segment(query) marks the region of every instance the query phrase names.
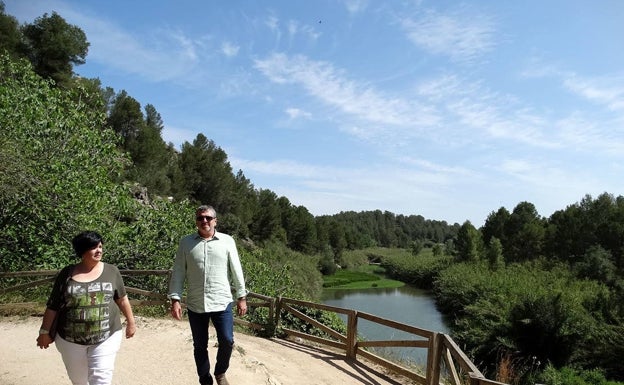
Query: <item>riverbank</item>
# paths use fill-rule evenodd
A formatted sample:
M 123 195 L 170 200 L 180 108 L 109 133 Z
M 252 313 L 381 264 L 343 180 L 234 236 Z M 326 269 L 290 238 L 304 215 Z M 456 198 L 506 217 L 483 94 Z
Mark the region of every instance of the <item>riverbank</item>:
M 357 363 L 345 361 L 343 353 L 322 348 L 279 339 L 267 339 L 235 332 L 236 345 L 232 358 L 228 378 L 231 384 L 302 385 L 346 385 L 350 384 L 387 385 L 415 384 L 409 380 L 370 363 Z M 146 385 L 182 383 L 193 384 L 197 382 L 192 354 L 192 340 L 188 323 L 167 319 L 137 317 L 138 330 L 134 338 L 124 340 L 118 354 L 113 385 Z M 58 385 L 69 384 L 60 355 L 54 346 L 46 350 L 37 349 L 35 341 L 40 323 L 40 317 L 12 317 L 0 317 L 0 383 L 4 385 Z M 211 344 L 209 350 L 210 356 L 213 361 L 217 349 Z M 211 341 L 217 341 L 212 327 L 210 333 Z
M 358 270 L 340 269 L 333 274 L 323 277 L 323 289 L 364 289 L 387 288 L 397 288 L 406 285 L 402 282 L 397 280 L 389 279 L 383 276 L 384 270 L 377 266 L 372 265 L 363 267 Z

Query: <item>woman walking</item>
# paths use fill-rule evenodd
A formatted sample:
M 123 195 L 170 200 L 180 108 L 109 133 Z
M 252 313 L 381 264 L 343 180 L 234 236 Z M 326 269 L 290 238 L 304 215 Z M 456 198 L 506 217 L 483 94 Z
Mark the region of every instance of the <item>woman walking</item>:
M 56 342 L 56 346 L 61 355 L 71 382 L 75 385 L 111 385 L 115 360 L 122 339 L 122 325 L 120 317 L 120 309 L 127 322 L 125 333 L 127 339 L 135 335 L 136 327 L 131 306 L 127 297 L 123 280 L 119 271 L 115 266 L 102 262 L 103 239 L 98 233 L 90 231 L 79 233 L 72 241 L 73 247 L 81 262 L 64 267 L 57 276 L 48 300 L 37 342 L 40 348 L 47 349 L 51 343 Z M 56 330 L 52 330 L 53 324 L 57 324 Z

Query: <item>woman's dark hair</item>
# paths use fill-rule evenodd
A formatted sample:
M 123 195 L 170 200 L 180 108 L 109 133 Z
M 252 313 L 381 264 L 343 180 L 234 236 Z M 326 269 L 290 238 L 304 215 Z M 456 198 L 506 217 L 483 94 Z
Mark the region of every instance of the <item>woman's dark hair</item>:
M 91 231 L 84 231 L 75 236 L 72 241 L 72 244 L 77 257 L 81 258 L 84 253 L 89 250 L 97 246 L 100 242 L 103 243 L 103 239 L 97 232 Z

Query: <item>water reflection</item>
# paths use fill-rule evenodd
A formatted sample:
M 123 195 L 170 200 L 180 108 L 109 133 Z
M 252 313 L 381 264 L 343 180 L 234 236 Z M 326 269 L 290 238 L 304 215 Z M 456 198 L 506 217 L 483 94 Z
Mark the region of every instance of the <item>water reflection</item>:
M 437 310 L 434 300 L 430 294 L 426 291 L 405 285 L 399 288 L 383 288 L 359 290 L 326 289 L 323 293 L 322 302 L 328 305 L 361 311 L 423 329 L 448 334 L 449 329 L 441 313 Z M 413 334 L 404 332 L 361 319 L 358 323 L 358 335 L 364 339 L 373 340 L 418 340 L 422 338 Z M 385 348 L 383 354 L 399 360 L 422 365 L 426 360 L 426 350 L 419 348 Z M 345 322 L 346 316 L 340 315 Z

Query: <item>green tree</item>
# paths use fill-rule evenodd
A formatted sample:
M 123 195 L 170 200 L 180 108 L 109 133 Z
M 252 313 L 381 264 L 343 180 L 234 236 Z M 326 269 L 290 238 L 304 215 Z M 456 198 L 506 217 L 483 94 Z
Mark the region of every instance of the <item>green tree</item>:
M 504 238 L 501 240 L 507 261 L 523 261 L 538 258 L 542 253 L 542 248 L 545 235 L 545 225 L 533 204 L 528 202 L 520 202 L 514 209 L 504 227 Z
M 0 1 L 0 55 L 5 51 L 13 58 L 23 57 L 22 37 L 18 22 L 16 18 L 5 13 L 5 4 Z
M 565 209 L 554 212 L 549 219 L 547 224 L 545 233 L 544 250 L 547 255 L 552 256 L 559 260 L 569 262 L 575 259 L 584 252 L 585 247 L 583 239 L 584 237 L 582 223 L 582 213 L 578 206 L 572 205 Z
M 329 235 L 329 243 L 331 247 L 334 254 L 334 261 L 340 261 L 343 253 L 346 247 L 346 243 L 345 230 L 343 225 L 339 222 L 335 220 L 331 220 L 329 223 L 328 233 Z
M 462 225 L 459 230 L 455 247 L 457 251 L 457 259 L 460 261 L 475 261 L 479 260 L 482 247 L 482 241 L 480 232 L 474 227 L 470 221 L 465 221 Z
M 110 110 L 106 124 L 110 128 L 120 135 L 122 148 L 130 154 L 138 152 L 137 139 L 143 127 L 144 119 L 141 109 L 140 103 L 135 99 L 129 96 L 125 90 L 123 90 L 115 96 L 111 102 Z
M 317 241 L 316 249 L 321 252 L 325 251 L 329 248 L 331 250 L 330 242 L 330 238 L 329 231 L 330 231 L 329 224 L 331 220 L 330 216 L 324 215 L 326 216 L 317 216 L 315 219 L 315 225 L 317 237 Z M 333 253 L 332 256 L 333 259 Z
M 329 245 L 321 252 L 321 257 L 319 260 L 319 264 L 318 268 L 322 275 L 331 275 L 335 273 L 337 269 L 336 263 L 334 259 L 334 254 Z
M 282 225 L 287 233 L 287 246 L 294 250 L 311 254 L 316 250 L 316 230 L 314 218 L 304 206 L 293 206 L 289 204 L 281 209 L 283 218 Z
M 130 149 L 133 165 L 128 177 L 131 181 L 136 181 L 142 185 L 147 187 L 152 194 L 169 195 L 171 191 L 171 181 L 168 174 L 171 170 L 169 168 L 171 152 L 165 143 L 162 139 L 161 134 L 164 125 L 160 116 L 153 105 L 149 104 L 145 106 L 145 122 L 140 127 L 136 139 L 135 146 Z
M 569 362 L 577 344 L 583 337 L 583 328 L 577 327 L 584 323 L 576 315 L 576 309 L 559 294 L 542 297 L 531 297 L 513 307 L 510 313 L 510 335 L 515 344 L 525 357 L 533 357 L 544 366 L 550 362 L 557 367 L 561 367 Z
M 254 186 L 248 178 L 246 178 L 242 170 L 238 170 L 235 178 L 234 191 L 235 203 L 235 212 L 245 226 L 248 227 L 251 222 L 254 213 L 258 205 L 257 197 Z
M 190 195 L 190 187 L 186 185 L 186 178 L 181 168 L 180 159 L 180 153 L 175 148 L 173 144 L 169 142 L 167 149 L 168 153 L 167 176 L 170 182 L 170 193 L 173 197 L 175 199 L 179 201 L 186 200 Z
M 432 249 L 432 253 L 434 257 L 440 257 L 444 255 L 445 249 L 443 244 L 437 243 L 433 245 Z
M 250 228 L 251 233 L 253 238 L 258 241 L 265 241 L 280 240 L 285 242 L 286 235 L 281 225 L 281 212 L 277 196 L 274 192 L 264 189 L 258 190 L 258 205 L 254 214 Z
M 495 237 L 491 237 L 486 251 L 487 255 L 487 259 L 490 267 L 493 270 L 497 270 L 504 267 L 504 263 L 503 250 L 502 244 L 499 239 Z
M 90 78 L 76 77 L 74 80 L 74 87 L 78 87 L 84 89 L 88 94 L 89 98 L 86 98 L 87 95 L 79 95 L 84 98 L 76 101 L 77 102 L 86 103 L 90 109 L 101 111 L 102 114 L 108 114 L 108 106 L 109 100 L 115 92 L 109 87 L 103 87 L 100 80 L 97 78 Z
M 594 200 L 591 196 L 587 195 L 578 203 L 569 206 L 564 210 L 557 211 L 549 218 L 545 235 L 544 251 L 560 260 L 569 262 L 573 264 L 581 261 L 589 249 L 595 246 L 600 246 L 611 254 L 610 260 L 621 270 L 624 264 L 622 260 L 624 239 L 624 197 L 620 196 L 616 198 L 612 195 L 604 193 Z
M 73 65 L 84 64 L 89 45 L 85 34 L 79 27 L 69 24 L 54 11 L 49 17 L 47 13 L 35 19 L 34 23 L 22 26 L 22 33 L 24 37 L 28 57 L 33 65 L 35 72 L 44 77 L 52 79 L 59 85 L 67 85 L 73 76 Z
M 511 215 L 508 210 L 502 207 L 495 212 L 491 212 L 486 219 L 481 231 L 485 243 L 488 244 L 491 238 L 495 237 L 502 241 L 505 236 L 505 227 L 510 218 Z
M 600 246 L 594 246 L 589 248 L 583 257 L 574 266 L 580 278 L 586 278 L 595 280 L 606 283 L 612 283 L 616 277 L 616 267 L 612 260 L 611 253 Z
M 233 212 L 235 205 L 234 185 L 235 179 L 230 165 L 227 159 L 227 154 L 211 140 L 202 134 L 198 134 L 192 144 L 185 142 L 182 147 L 179 159 L 180 168 L 185 178 L 185 185 L 190 193 L 190 197 L 194 201 L 212 205 L 221 214 Z
M 412 255 L 417 255 L 423 250 L 424 244 L 421 240 L 414 240 L 416 241 L 412 241 L 410 247 Z
M 12 62 L 7 55 L 1 55 L 0 60 L 0 157 L 2 165 L 0 169 L 0 252 L 0 270 L 29 270 L 60 267 L 72 256 L 69 239 L 81 229 L 98 229 L 106 234 L 120 224 L 116 219 L 123 214 L 127 201 L 125 192 L 113 180 L 121 171 L 124 159 L 116 150 L 116 136 L 112 131 L 103 129 L 103 115 L 86 104 L 75 102 L 82 97 L 90 98 L 84 89 L 76 87 L 67 91 L 55 88 L 34 73 L 31 66 L 24 61 Z

